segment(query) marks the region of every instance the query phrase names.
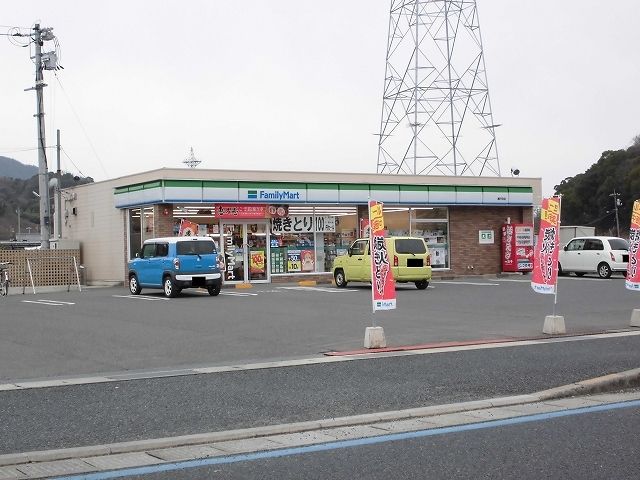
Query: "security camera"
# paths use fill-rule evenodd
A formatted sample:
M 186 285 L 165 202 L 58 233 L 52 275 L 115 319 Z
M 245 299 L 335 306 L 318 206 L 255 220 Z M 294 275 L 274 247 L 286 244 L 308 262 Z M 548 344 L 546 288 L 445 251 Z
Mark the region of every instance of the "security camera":
M 514 176 L 518 176 L 520 174 L 520 170 L 517 168 L 511 168 L 511 175 Z

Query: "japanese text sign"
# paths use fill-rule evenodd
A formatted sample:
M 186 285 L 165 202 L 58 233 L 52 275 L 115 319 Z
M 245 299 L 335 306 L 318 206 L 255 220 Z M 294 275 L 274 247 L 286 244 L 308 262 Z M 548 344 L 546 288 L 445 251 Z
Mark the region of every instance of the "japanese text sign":
M 271 230 L 273 234 L 290 233 L 331 232 L 335 232 L 335 217 L 331 216 L 310 216 L 287 216 L 280 218 L 273 218 L 271 221 Z
M 625 283 L 626 288 L 632 290 L 640 291 L 640 200 L 635 200 L 633 207 L 629 235 L 629 258 L 627 270 L 627 277 Z
M 559 246 L 560 242 L 559 234 L 560 204 L 559 200 L 555 197 L 543 198 L 542 205 L 540 226 L 538 242 L 534 250 L 534 261 L 531 285 L 534 291 L 545 294 L 555 294 L 557 282 Z
M 388 310 L 396 308 L 395 283 L 392 272 L 384 234 L 384 225 L 382 204 L 372 200 L 369 203 L 370 235 L 371 269 L 373 311 L 380 310 Z

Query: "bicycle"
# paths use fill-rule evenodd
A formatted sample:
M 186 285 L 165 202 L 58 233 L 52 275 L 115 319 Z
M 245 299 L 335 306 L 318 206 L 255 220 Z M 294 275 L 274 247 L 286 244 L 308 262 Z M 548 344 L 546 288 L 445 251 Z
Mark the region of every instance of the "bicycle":
M 7 296 L 8 294 L 10 282 L 8 268 L 11 263 L 9 262 L 0 262 L 0 296 Z

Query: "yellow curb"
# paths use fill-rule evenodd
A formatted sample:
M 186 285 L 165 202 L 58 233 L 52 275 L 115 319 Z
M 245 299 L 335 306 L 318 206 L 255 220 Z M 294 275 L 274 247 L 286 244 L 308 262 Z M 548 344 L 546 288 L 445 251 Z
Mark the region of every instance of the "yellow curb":
M 236 284 L 235 287 L 237 289 L 249 289 L 253 288 L 253 285 L 248 283 L 243 283 L 239 284 Z
M 303 286 L 315 286 L 317 285 L 317 281 L 313 280 L 303 280 L 298 282 L 298 285 Z

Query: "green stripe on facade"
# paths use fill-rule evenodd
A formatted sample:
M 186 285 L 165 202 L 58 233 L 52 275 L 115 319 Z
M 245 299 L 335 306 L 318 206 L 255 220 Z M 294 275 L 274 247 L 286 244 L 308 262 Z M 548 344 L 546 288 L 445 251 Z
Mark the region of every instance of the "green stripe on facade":
M 508 187 L 508 191 L 510 192 L 519 193 L 533 193 L 533 191 L 532 187 Z
M 373 190 L 380 191 L 395 191 L 395 192 L 399 191 L 399 187 L 398 185 L 378 184 L 369 184 L 369 188 Z
M 239 182 L 239 188 L 254 189 L 282 189 L 301 190 L 306 189 L 307 185 L 303 183 L 286 183 L 266 182 L 262 183 L 246 182 Z
M 220 181 L 203 181 L 203 187 L 206 188 L 238 188 L 238 182 L 228 181 L 230 182 Z
M 413 192 L 427 192 L 429 189 L 429 187 L 425 185 L 400 185 L 399 188 L 402 193 L 402 191 Z
M 338 184 L 324 183 L 310 183 L 308 184 L 307 185 L 307 189 L 312 190 L 333 190 L 337 191 L 339 187 Z
M 455 187 L 453 186 L 435 185 L 431 185 L 428 187 L 429 191 L 438 192 L 455 192 Z
M 340 184 L 339 187 L 340 190 L 359 190 L 357 191 L 369 190 L 369 184 Z
M 156 181 L 158 182 L 147 183 L 149 184 L 144 184 L 143 187 L 144 189 L 161 188 L 162 186 L 162 182 L 160 181 Z
M 494 186 L 490 187 L 483 187 L 483 191 L 486 192 L 500 193 L 504 193 L 508 192 L 508 188 L 506 187 L 499 187 Z
M 198 180 L 164 180 L 164 186 L 167 187 L 195 188 L 202 188 L 202 181 Z
M 128 187 L 117 187 L 115 190 L 114 194 L 116 195 L 126 193 L 128 193 L 129 190 Z
M 128 187 L 128 191 L 131 192 L 143 190 L 144 186 L 143 184 L 138 184 L 140 185 L 136 185 L 130 186 Z
M 481 192 L 483 191 L 483 187 L 479 186 L 456 186 L 455 188 L 457 192 Z

